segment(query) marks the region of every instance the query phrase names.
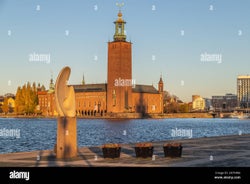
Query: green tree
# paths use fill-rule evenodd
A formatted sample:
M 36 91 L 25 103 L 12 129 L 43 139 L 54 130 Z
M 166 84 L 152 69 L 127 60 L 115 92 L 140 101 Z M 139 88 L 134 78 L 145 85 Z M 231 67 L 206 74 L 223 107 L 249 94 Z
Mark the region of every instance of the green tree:
M 5 96 L 2 108 L 3 111 L 6 115 L 9 111 L 9 109 L 8 98 L 6 97 Z

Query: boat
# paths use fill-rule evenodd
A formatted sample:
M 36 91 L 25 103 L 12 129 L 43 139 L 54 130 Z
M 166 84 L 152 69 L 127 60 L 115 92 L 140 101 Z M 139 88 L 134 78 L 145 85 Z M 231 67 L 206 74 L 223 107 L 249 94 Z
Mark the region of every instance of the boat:
M 242 113 L 238 114 L 239 113 L 234 113 L 232 114 L 228 117 L 235 119 L 250 119 L 250 114 L 248 113 L 244 113 L 246 114 Z
M 243 114 L 239 116 L 239 119 L 250 119 L 250 115 L 247 113 L 248 114 Z

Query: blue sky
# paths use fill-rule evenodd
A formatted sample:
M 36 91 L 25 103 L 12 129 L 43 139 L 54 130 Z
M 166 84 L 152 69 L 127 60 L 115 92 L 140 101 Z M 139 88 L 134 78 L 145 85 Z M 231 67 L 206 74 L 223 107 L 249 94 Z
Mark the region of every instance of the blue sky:
M 126 23 L 127 41 L 133 42 L 133 78 L 139 84 L 157 85 L 160 75 L 162 74 L 166 90 L 178 96 L 186 102 L 191 101 L 192 94 L 198 94 L 205 98 L 214 95 L 222 95 L 226 93 L 236 93 L 236 79 L 238 75 L 250 74 L 250 1 L 244 0 L 150 0 L 141 1 L 124 0 L 124 5 L 122 12 Z M 60 69 L 68 64 L 71 68 L 70 84 L 80 84 L 84 73 L 86 83 L 102 83 L 106 81 L 107 75 L 107 42 L 113 40 L 114 28 L 113 21 L 117 19 L 118 8 L 113 0 L 73 0 L 0 0 L 0 95 L 10 92 L 15 94 L 16 88 L 28 81 L 33 82 L 39 82 L 48 88 L 52 72 L 55 81 Z M 50 54 L 50 62 L 29 61 L 29 55 L 33 53 L 42 54 Z M 222 55 L 221 63 L 213 60 L 201 61 L 200 55 L 206 53 L 212 55 Z

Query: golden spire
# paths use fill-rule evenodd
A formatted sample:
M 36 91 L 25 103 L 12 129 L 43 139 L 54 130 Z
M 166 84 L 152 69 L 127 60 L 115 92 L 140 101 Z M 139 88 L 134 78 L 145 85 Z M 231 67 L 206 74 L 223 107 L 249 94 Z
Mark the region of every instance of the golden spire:
M 126 22 L 122 19 L 121 7 L 124 6 L 124 3 L 116 3 L 116 6 L 120 7 L 119 8 L 118 17 L 116 21 L 114 22 L 115 24 L 115 28 L 114 41 L 126 41 L 126 37 L 125 33 L 124 29 L 125 31 L 125 26 Z

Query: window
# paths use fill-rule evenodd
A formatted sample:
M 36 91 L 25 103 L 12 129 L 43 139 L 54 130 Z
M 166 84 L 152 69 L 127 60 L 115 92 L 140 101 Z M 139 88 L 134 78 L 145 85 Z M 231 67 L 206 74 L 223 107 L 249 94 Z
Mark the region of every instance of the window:
M 113 106 L 116 106 L 116 92 L 117 91 L 113 90 L 112 98 L 113 104 Z
M 122 27 L 120 23 L 118 26 L 118 34 L 122 34 Z
M 124 98 L 125 96 L 125 109 L 128 109 L 128 91 L 126 89 L 125 93 Z

